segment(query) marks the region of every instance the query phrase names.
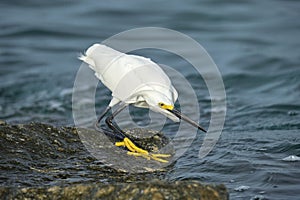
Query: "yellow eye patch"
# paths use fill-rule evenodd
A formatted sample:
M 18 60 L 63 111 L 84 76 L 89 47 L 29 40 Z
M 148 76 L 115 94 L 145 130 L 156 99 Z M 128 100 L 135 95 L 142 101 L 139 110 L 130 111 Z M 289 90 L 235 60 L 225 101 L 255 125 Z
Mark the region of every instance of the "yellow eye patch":
M 166 110 L 168 109 L 169 110 L 173 110 L 174 106 L 165 104 L 160 102 L 159 104 L 158 102 L 159 107 Z

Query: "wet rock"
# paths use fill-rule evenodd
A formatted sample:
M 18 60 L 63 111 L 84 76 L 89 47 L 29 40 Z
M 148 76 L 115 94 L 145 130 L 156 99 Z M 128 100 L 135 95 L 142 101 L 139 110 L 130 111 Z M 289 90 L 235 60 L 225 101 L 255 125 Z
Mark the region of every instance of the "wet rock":
M 68 184 L 98 182 L 104 182 L 108 183 L 115 182 L 129 182 L 145 180 L 151 177 L 158 177 L 163 174 L 161 172 L 149 173 L 143 173 L 137 176 L 120 169 L 111 167 L 106 163 L 101 162 L 92 155 L 83 144 L 76 128 L 68 127 L 62 127 L 58 128 L 53 126 L 39 123 L 33 123 L 22 125 L 10 125 L 5 123 L 0 125 L 0 171 L 1 179 L 0 186 L 34 186 L 47 185 Z M 99 133 L 88 131 L 88 133 L 92 135 Z M 127 155 L 125 150 L 119 150 L 123 154 Z M 92 136 L 91 139 L 97 142 Z M 115 148 L 113 144 L 108 143 Z
M 79 135 L 80 130 L 72 127 L 56 127 L 49 125 L 38 123 L 33 123 L 21 125 L 12 125 L 4 123 L 0 123 L 0 195 L 1 199 L 94 199 L 98 198 L 105 199 L 109 198 L 130 199 L 163 199 L 165 198 L 174 199 L 180 198 L 191 199 L 227 199 L 228 194 L 224 186 L 203 185 L 199 182 L 189 181 L 169 182 L 163 181 L 165 172 L 170 169 L 172 165 L 164 166 L 163 170 L 152 170 L 134 173 L 114 167 L 95 158 L 83 143 L 83 138 Z M 155 137 L 156 148 L 160 148 L 167 144 L 168 140 L 158 133 L 154 132 L 148 135 L 143 135 L 147 144 L 153 141 L 153 137 Z M 98 141 L 96 137 L 99 133 L 94 131 L 81 129 L 85 132 L 95 146 L 103 145 L 107 149 L 103 141 Z M 112 151 L 119 151 L 120 155 L 125 159 L 127 151 L 116 147 L 110 143 Z M 141 158 L 127 157 L 135 163 L 148 160 Z M 143 139 L 136 137 L 141 141 L 140 145 L 143 145 Z M 109 155 L 104 159 L 109 159 Z

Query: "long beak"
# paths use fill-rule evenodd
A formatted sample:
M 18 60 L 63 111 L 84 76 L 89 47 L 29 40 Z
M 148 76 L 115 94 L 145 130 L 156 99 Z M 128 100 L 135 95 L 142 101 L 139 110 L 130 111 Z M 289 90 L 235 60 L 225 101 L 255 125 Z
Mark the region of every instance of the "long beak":
M 167 110 L 176 116 L 180 119 L 181 119 L 187 122 L 197 128 L 206 133 L 207 132 L 204 128 L 203 129 L 200 125 L 189 118 L 188 117 L 177 110 L 173 109 L 172 110 L 170 109 L 165 109 Z

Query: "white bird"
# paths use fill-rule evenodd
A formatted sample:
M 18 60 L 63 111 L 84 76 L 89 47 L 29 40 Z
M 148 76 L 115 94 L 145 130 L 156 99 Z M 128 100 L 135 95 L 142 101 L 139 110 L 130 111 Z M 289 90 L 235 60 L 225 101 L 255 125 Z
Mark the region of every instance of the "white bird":
M 106 119 L 106 124 L 125 140 L 124 132 L 119 128 L 113 124 L 112 119 L 127 106 L 131 104 L 137 107 L 148 108 L 154 111 L 162 114 L 174 121 L 177 122 L 182 119 L 203 131 L 206 132 L 203 128 L 186 116 L 182 114 L 173 107 L 178 97 L 178 93 L 171 83 L 169 78 L 159 66 L 148 58 L 135 55 L 130 55 L 123 53 L 101 44 L 95 44 L 88 48 L 85 54 L 78 58 L 88 64 L 91 69 L 95 71 L 95 75 L 112 93 L 112 98 L 108 106 L 104 112 L 100 117 L 96 124 L 98 124 L 101 120 L 110 110 L 114 106 L 119 106 L 119 108 Z

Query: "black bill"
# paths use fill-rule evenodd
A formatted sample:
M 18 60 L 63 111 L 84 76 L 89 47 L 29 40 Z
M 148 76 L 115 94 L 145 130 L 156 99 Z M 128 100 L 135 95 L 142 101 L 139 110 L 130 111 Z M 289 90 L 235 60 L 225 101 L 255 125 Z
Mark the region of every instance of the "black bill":
M 181 119 L 187 122 L 195 127 L 196 127 L 202 131 L 206 133 L 207 132 L 204 128 L 203 129 L 200 125 L 189 118 L 188 117 L 177 110 L 173 109 L 174 110 L 166 109 L 170 112 L 176 116 L 180 119 Z

